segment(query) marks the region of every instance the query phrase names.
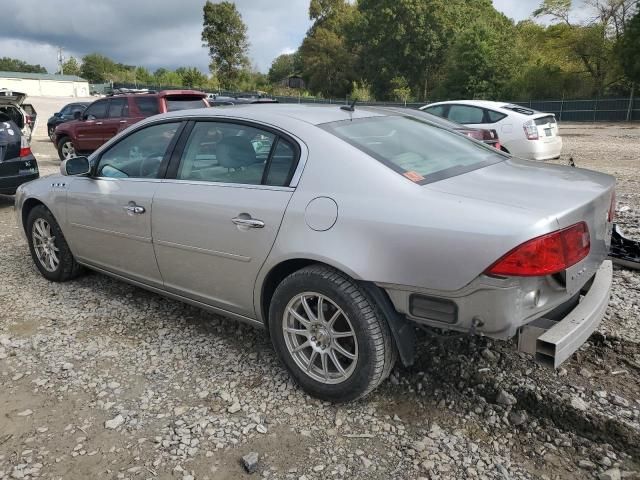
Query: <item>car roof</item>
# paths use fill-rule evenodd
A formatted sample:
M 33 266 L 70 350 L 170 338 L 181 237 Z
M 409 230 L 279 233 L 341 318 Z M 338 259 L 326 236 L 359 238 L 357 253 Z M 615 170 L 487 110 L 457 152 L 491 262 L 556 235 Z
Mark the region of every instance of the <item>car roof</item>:
M 374 109 L 360 108 L 356 106 L 353 112 L 342 110 L 340 105 L 281 104 L 277 103 L 269 103 L 265 104 L 244 104 L 229 106 L 174 111 L 150 118 L 158 119 L 160 117 L 165 118 L 194 116 L 195 117 L 231 117 L 268 123 L 278 123 L 278 119 L 286 118 L 304 122 L 314 125 L 352 119 L 382 116 L 391 116 L 390 112 L 374 111 Z
M 512 115 L 519 115 L 527 117 L 543 113 L 536 110 L 507 102 L 502 102 L 483 100 L 453 100 L 451 101 L 436 102 L 425 106 L 426 107 L 441 105 L 445 105 L 456 104 L 474 106 L 486 108 L 502 112 L 502 113 Z M 528 115 L 518 110 L 525 110 L 531 112 Z

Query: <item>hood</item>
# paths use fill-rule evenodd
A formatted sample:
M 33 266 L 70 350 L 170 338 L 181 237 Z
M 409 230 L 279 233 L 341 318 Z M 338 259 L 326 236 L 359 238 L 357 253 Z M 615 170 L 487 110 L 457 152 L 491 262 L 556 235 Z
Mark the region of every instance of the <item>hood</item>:
M 26 94 L 20 92 L 16 92 L 9 90 L 4 89 L 0 89 L 0 105 L 4 105 L 11 104 L 21 105 L 26 97 Z
M 609 175 L 593 171 L 565 166 L 511 159 L 493 165 L 427 185 L 425 188 L 449 194 L 518 208 L 547 215 L 556 215 L 562 212 L 588 203 L 612 189 L 615 184 L 615 179 Z

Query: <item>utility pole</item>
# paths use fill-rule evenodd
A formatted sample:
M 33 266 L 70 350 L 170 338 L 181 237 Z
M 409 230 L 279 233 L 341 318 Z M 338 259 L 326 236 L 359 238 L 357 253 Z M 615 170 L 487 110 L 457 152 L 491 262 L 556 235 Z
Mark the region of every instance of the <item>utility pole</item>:
M 58 49 L 58 58 L 59 74 L 63 75 L 64 73 L 63 68 L 64 58 L 63 53 L 63 49 L 64 48 L 60 47 Z

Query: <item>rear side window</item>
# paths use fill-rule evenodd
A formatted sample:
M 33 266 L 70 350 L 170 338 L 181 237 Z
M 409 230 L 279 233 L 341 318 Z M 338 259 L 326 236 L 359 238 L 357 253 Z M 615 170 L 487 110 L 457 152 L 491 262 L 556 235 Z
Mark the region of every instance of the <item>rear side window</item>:
M 296 153 L 292 144 L 281 138 L 278 141 L 270 162 L 267 166 L 265 185 L 282 186 L 287 185 L 295 163 Z
M 207 107 L 203 99 L 199 97 L 187 96 L 167 96 L 165 98 L 167 110 L 168 112 L 181 110 L 203 108 Z
M 428 107 L 423 110 L 433 115 L 435 115 L 441 117 L 445 117 L 445 105 L 436 105 L 438 106 Z
M 111 100 L 109 111 L 109 115 L 108 113 L 109 118 L 115 118 L 124 117 L 128 116 L 128 98 L 116 98 Z
M 476 107 L 464 105 L 451 105 L 449 110 L 448 119 L 454 122 L 462 124 L 482 124 L 484 115 L 483 109 Z
M 505 118 L 508 115 L 506 115 L 502 113 L 491 110 L 485 110 L 488 121 L 487 123 L 495 123 Z
M 430 125 L 413 117 L 395 116 L 384 116 L 328 123 L 320 127 L 335 135 L 414 182 L 420 184 L 425 184 L 460 174 L 502 161 L 506 158 L 499 154 L 497 150 L 446 129 Z
M 134 97 L 134 101 L 138 109 L 142 115 L 147 116 L 151 116 L 160 113 L 159 110 L 158 99 L 155 97 Z
M 84 114 L 86 118 L 93 117 L 97 119 L 102 119 L 106 117 L 107 113 L 108 101 L 106 100 L 100 100 L 102 101 L 97 101 L 92 104 L 86 109 Z

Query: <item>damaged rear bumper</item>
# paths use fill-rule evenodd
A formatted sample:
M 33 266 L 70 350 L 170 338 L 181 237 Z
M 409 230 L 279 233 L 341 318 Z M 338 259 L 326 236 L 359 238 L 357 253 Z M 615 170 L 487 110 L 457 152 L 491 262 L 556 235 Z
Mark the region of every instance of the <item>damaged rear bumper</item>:
M 640 242 L 626 238 L 618 225 L 614 225 L 611 242 L 609 257 L 614 263 L 626 268 L 636 269 L 640 270 Z
M 563 318 L 557 321 L 542 317 L 522 327 L 519 333 L 519 350 L 535 355 L 536 361 L 544 365 L 556 368 L 571 356 L 588 338 L 599 325 L 609 302 L 613 270 L 611 260 L 606 260 L 599 268 L 588 290 L 575 307 Z

